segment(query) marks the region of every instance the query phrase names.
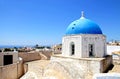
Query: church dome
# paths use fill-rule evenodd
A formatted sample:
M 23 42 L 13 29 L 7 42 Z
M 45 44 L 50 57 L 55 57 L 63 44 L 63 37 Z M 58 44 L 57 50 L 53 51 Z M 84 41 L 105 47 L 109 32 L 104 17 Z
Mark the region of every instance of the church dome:
M 72 22 L 68 27 L 66 31 L 66 35 L 75 34 L 102 34 L 102 31 L 98 25 L 94 22 L 88 19 L 84 18 L 83 13 L 82 14 L 81 18 L 77 20 Z

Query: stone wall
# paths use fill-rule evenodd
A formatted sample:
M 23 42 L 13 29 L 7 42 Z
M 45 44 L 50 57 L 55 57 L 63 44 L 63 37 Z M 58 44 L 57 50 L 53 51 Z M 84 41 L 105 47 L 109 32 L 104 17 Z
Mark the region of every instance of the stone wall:
M 18 56 L 22 58 L 24 60 L 20 61 L 18 62 L 20 63 L 14 63 L 9 65 L 1 66 L 0 67 L 0 79 L 18 79 L 26 72 L 27 72 L 28 69 L 26 68 L 28 68 L 27 65 L 23 65 L 23 61 L 26 62 L 37 60 L 41 60 L 40 59 L 44 60 L 45 58 L 45 60 L 50 59 L 50 57 L 52 53 L 50 52 L 38 52 L 30 53 L 22 52 L 24 53 L 20 52 L 22 53 L 18 53 Z M 26 67 L 23 67 L 24 66 Z
M 18 53 L 18 56 L 22 58 L 24 62 L 27 62 L 37 60 L 46 60 L 50 59 L 50 58 L 52 54 L 52 52 L 46 51 L 42 52 L 31 52 L 33 53 L 22 52 Z
M 12 59 L 13 63 L 17 63 L 18 59 L 18 53 L 16 52 L 3 52 L 5 53 L 0 53 L 0 66 L 3 66 L 4 64 L 3 60 L 4 62 L 4 55 L 12 55 L 13 57 L 13 61 Z
M 104 71 L 100 68 L 102 67 L 103 69 L 102 65 L 104 64 L 100 63 L 105 59 L 103 58 L 78 58 L 68 57 L 56 56 L 52 56 L 51 58 L 51 62 L 55 61 L 58 62 L 70 62 L 71 63 L 72 61 L 72 64 L 84 67 L 85 70 L 83 71 L 89 71 L 94 74 L 95 73 L 99 73 Z
M 45 69 L 44 71 L 43 79 L 72 79 L 72 77 L 71 76 L 72 74 L 69 73 L 68 71 L 67 68 L 70 68 L 71 67 L 69 64 L 68 65 L 66 65 L 67 66 L 67 68 L 65 66 L 64 64 L 61 63 L 61 62 L 51 62 Z M 76 73 L 74 72 L 74 73 Z M 67 63 L 66 64 L 67 64 Z
M 51 56 L 53 53 L 50 51 L 43 51 L 45 52 L 40 52 L 41 60 L 50 60 Z
M 2 66 L 0 66 L 0 79 L 19 79 L 23 74 L 23 63 L 21 62 L 17 63 L 15 63 L 10 65 Z
M 110 56 L 103 58 L 77 58 L 71 57 L 57 56 L 53 56 L 51 57 L 51 61 L 50 63 L 46 69 L 44 73 L 45 76 L 48 77 L 54 77 L 58 78 L 54 75 L 55 73 L 53 72 L 59 73 L 57 74 L 58 76 L 62 74 L 60 73 L 61 71 L 63 76 L 65 75 L 63 74 L 68 74 L 68 76 L 64 79 L 70 79 L 68 78 L 75 79 L 88 79 L 90 75 L 91 77 L 93 74 L 105 72 L 112 63 L 112 57 Z M 63 68 L 65 69 L 62 69 Z
M 107 58 L 101 61 L 101 70 L 102 72 L 106 72 L 106 70 L 110 67 L 108 66 L 112 65 L 113 61 L 112 60 L 112 56 L 110 55 L 105 57 Z
M 17 64 L 18 68 L 18 72 L 17 75 L 18 73 L 18 78 L 19 78 L 24 74 L 24 70 L 23 61 L 21 61 L 21 62 Z
M 31 53 L 23 52 L 24 53 L 21 52 L 17 54 L 19 55 L 18 56 L 22 58 L 24 62 L 26 62 L 36 60 L 40 60 L 41 58 L 40 54 L 36 52 L 35 53 Z

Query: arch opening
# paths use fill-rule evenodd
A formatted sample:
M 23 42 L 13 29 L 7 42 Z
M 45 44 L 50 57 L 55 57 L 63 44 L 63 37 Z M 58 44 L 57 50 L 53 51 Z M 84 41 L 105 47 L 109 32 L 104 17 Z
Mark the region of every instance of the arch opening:
M 94 57 L 94 45 L 93 44 L 89 44 L 89 57 Z
M 71 55 L 74 55 L 75 53 L 75 45 L 73 41 L 71 44 Z

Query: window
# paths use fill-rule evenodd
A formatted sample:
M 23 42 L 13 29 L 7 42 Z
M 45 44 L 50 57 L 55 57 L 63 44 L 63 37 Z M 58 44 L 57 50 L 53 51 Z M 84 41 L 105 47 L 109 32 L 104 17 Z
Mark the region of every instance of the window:
M 75 53 L 75 46 L 73 42 L 71 44 L 71 55 L 74 55 Z
M 13 62 L 13 55 L 4 55 L 4 65 L 12 64 Z
M 93 52 L 94 54 L 94 45 L 93 44 L 89 44 L 89 56 L 94 56 Z

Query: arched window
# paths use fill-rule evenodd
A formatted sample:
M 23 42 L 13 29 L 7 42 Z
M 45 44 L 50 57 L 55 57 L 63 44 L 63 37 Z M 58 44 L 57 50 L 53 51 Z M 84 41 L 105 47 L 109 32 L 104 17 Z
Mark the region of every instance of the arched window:
M 93 44 L 89 44 L 89 54 L 90 58 L 92 56 L 94 56 L 94 45 Z
M 74 42 L 71 42 L 71 55 L 74 55 L 75 53 L 75 46 Z

